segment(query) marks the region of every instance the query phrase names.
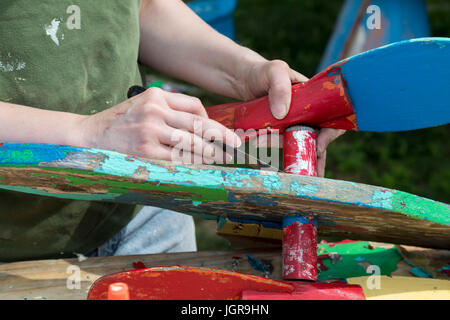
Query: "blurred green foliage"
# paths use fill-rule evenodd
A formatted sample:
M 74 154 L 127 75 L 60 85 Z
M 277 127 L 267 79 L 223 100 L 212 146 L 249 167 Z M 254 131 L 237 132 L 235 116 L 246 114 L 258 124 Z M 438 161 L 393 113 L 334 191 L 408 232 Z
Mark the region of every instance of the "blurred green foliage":
M 363 183 L 397 189 L 444 202 L 450 202 L 450 125 L 402 133 L 375 133 L 349 132 L 328 146 L 326 177 Z M 309 77 L 313 76 L 330 37 L 343 0 L 240 0 L 235 15 L 237 42 L 258 52 L 269 59 L 282 59 L 289 63 L 291 67 Z M 427 0 L 427 9 L 432 32 L 432 36 L 448 37 L 450 32 L 450 2 L 446 0 Z M 215 231 L 210 230 L 212 224 L 208 224 L 208 231 L 204 231 L 201 222 L 197 220 L 199 250 L 223 248 L 227 247 L 226 243 L 208 234 Z M 224 102 L 223 98 L 208 96 L 206 105 Z

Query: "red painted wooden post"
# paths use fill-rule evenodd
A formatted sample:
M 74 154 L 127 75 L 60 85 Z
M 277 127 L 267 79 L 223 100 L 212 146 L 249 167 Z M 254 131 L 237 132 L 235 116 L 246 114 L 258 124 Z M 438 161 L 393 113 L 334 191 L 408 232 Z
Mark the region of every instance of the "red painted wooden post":
M 283 218 L 283 234 L 282 243 L 283 265 L 283 278 L 287 280 L 317 280 L 317 223 L 316 218 L 299 215 L 290 215 Z M 316 144 L 317 134 L 314 129 L 303 126 L 292 126 L 286 130 L 284 134 L 283 151 L 283 164 L 284 172 L 294 174 L 313 176 L 317 176 L 317 165 Z

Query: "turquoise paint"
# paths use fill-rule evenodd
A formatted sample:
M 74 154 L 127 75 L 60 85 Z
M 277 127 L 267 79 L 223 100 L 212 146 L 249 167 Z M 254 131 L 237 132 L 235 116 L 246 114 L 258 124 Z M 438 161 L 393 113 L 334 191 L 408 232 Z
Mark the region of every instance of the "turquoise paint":
M 301 184 L 296 181 L 293 181 L 290 186 L 290 190 L 291 192 L 295 192 L 298 195 L 309 194 L 313 194 L 318 192 L 319 191 L 317 186 L 304 184 Z
M 392 210 L 393 207 L 392 204 L 393 193 L 389 191 L 381 191 L 377 190 L 373 193 L 372 198 L 372 204 L 374 207 L 383 208 L 387 209 Z
M 265 174 L 260 174 L 260 177 L 262 177 L 262 182 L 263 186 L 268 190 L 266 191 L 272 192 L 272 190 L 282 190 L 282 183 L 280 180 L 278 175 L 270 173 L 272 174 L 263 173 Z
M 82 159 L 91 160 L 102 160 L 98 167 L 93 169 L 93 173 L 126 177 L 135 175 L 138 169 L 145 168 L 140 173 L 147 171 L 148 175 L 147 181 L 171 185 L 171 188 L 184 187 L 200 187 L 204 189 L 219 190 L 234 188 L 245 189 L 246 192 L 258 191 L 259 196 L 246 198 L 253 203 L 264 206 L 272 206 L 277 204 L 273 197 L 265 194 L 280 195 L 285 195 L 287 190 L 301 198 L 306 198 L 314 200 L 349 204 L 390 210 L 404 214 L 413 218 L 431 221 L 441 224 L 450 225 L 450 207 L 445 204 L 398 191 L 385 189 L 342 181 L 313 177 L 306 177 L 282 175 L 250 169 L 237 169 L 233 170 L 216 167 L 207 167 L 191 168 L 179 165 L 171 171 L 161 164 L 136 158 L 110 151 L 95 149 L 86 149 L 63 146 L 31 144 L 15 144 L 5 143 L 0 148 L 0 154 L 1 166 L 35 166 L 52 167 L 56 170 L 70 171 L 76 169 L 80 172 L 89 172 L 91 163 L 83 163 Z M 4 189 L 35 193 L 40 194 L 38 190 L 12 186 L 3 186 Z M 96 200 L 107 196 L 97 195 L 89 195 L 89 199 Z M 233 202 L 234 196 L 231 189 L 229 195 L 224 199 Z M 193 197 L 193 206 L 199 205 L 200 199 Z M 283 187 L 281 176 L 289 186 Z M 45 195 L 61 197 L 61 195 L 45 193 Z M 11 159 L 11 156 L 18 156 L 18 159 Z M 114 190 L 111 198 L 115 199 Z
M 418 277 L 425 278 L 435 278 L 425 270 L 417 267 L 414 267 L 409 270 L 409 272 L 410 272 L 414 275 Z
M 204 187 L 242 187 L 245 180 L 250 179 L 250 175 L 226 172 L 224 175 L 220 170 L 208 169 L 203 169 L 197 170 L 192 168 L 184 167 L 180 165 L 176 166 L 174 172 L 170 171 L 165 167 L 146 162 L 136 158 L 131 161 L 127 160 L 125 155 L 114 152 L 102 150 L 92 150 L 98 151 L 106 155 L 102 163 L 100 168 L 96 168 L 93 172 L 105 174 L 112 174 L 123 177 L 135 174 L 138 169 L 142 167 L 146 169 L 149 173 L 147 180 L 154 181 L 161 183 L 177 184 L 185 186 L 196 185 L 201 185 Z
M 218 218 L 217 225 L 217 229 L 221 229 L 227 222 L 227 217 L 226 215 L 222 215 Z

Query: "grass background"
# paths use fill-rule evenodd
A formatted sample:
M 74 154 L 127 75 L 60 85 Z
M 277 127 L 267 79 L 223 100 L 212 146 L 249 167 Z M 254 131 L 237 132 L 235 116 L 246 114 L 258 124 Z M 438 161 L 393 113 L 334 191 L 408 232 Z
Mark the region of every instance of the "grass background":
M 450 202 L 450 143 L 450 125 L 439 127 L 400 133 L 380 133 L 348 132 L 330 145 L 327 152 L 327 160 L 326 177 L 363 183 L 401 190 L 443 202 Z M 314 75 L 331 34 L 343 0 L 240 0 L 235 12 L 236 42 L 251 48 L 269 59 L 281 59 L 289 63 L 291 67 L 309 77 Z M 432 36 L 450 37 L 450 0 L 427 0 L 427 8 Z M 216 222 L 196 219 L 198 250 L 230 249 L 228 242 L 215 234 Z M 206 106 L 230 101 L 219 96 L 203 93 L 201 97 Z

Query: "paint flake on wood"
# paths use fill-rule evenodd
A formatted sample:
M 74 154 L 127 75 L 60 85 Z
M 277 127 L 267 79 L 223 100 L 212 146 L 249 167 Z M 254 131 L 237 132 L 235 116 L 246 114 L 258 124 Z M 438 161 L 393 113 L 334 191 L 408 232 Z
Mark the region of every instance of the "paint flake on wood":
M 350 238 L 440 248 L 450 248 L 450 209 L 449 205 L 396 190 L 343 181 L 246 169 L 239 169 L 200 165 L 179 165 L 169 162 L 144 159 L 105 150 L 76 148 L 65 146 L 4 143 L 0 148 L 0 188 L 8 190 L 69 199 L 152 205 L 213 219 L 224 216 L 235 218 L 280 223 L 284 216 L 300 212 L 318 219 L 319 235 L 328 235 L 343 238 Z

